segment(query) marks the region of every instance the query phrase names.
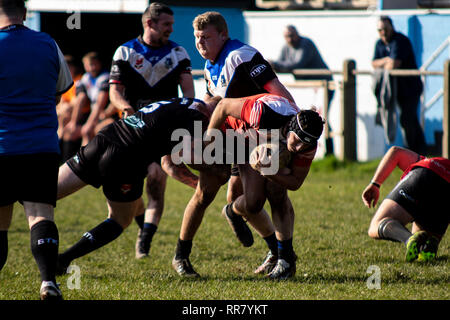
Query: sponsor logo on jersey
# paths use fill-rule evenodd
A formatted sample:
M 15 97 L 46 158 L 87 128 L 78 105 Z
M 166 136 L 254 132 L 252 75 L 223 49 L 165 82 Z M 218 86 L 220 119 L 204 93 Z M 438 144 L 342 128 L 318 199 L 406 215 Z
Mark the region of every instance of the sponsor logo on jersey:
M 255 77 L 262 73 L 267 67 L 263 64 L 259 64 L 251 69 L 250 74 L 251 77 Z
M 136 60 L 135 67 L 137 69 L 141 69 L 143 66 L 144 58 L 139 58 Z

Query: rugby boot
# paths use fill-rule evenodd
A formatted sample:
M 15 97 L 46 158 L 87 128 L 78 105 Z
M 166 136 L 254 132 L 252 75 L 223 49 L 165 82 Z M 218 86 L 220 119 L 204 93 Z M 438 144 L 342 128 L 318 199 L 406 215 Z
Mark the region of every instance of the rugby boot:
M 288 261 L 284 259 L 277 259 L 276 265 L 275 266 L 269 274 L 267 275 L 270 279 L 275 280 L 286 280 L 294 276 L 296 272 L 296 263 L 297 257 L 294 253 L 294 256 L 292 260 Z
M 175 256 L 172 261 L 172 266 L 179 275 L 183 277 L 189 277 L 191 278 L 200 277 L 200 276 L 194 269 L 191 263 L 190 262 L 189 258 L 181 259 L 177 259 Z
M 40 296 L 41 300 L 63 300 L 62 294 L 57 284 L 56 284 L 52 281 L 43 281 L 41 285 L 40 292 Z
M 247 225 L 242 216 L 239 215 L 233 212 L 231 208 L 232 204 L 227 204 L 222 211 L 223 216 L 226 218 L 233 231 L 238 239 L 244 247 L 248 247 L 252 246 L 254 241 L 252 233 L 250 229 Z
M 416 259 L 420 262 L 427 262 L 432 261 L 436 258 L 438 249 L 439 241 L 436 237 L 432 236 L 428 236 L 430 237 L 425 241 L 425 243 L 422 247 L 418 255 L 418 259 Z
M 275 255 L 270 251 L 269 251 L 266 256 L 262 264 L 256 269 L 254 271 L 255 274 L 269 274 L 273 269 L 277 263 L 278 257 Z
M 415 233 L 408 239 L 408 241 L 406 247 L 406 254 L 405 258 L 407 262 L 411 262 L 417 260 L 419 256 L 419 253 L 426 242 L 429 238 L 429 236 L 427 232 L 423 231 L 419 231 Z

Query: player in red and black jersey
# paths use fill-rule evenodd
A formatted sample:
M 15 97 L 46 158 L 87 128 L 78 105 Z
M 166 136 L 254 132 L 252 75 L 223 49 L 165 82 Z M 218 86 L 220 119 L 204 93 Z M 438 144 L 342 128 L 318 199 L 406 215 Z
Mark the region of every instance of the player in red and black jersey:
M 213 105 L 207 105 L 199 100 L 187 98 L 175 98 L 170 100 L 157 102 L 143 108 L 131 116 L 113 123 L 101 130 L 90 143 L 80 149 L 76 155 L 61 166 L 59 173 L 58 188 L 58 200 L 69 195 L 89 184 L 97 188 L 102 187 L 107 200 L 108 208 L 108 219 L 90 231 L 85 233 L 80 241 L 60 255 L 58 261 L 60 274 L 64 272 L 72 260 L 84 255 L 112 241 L 133 221 L 136 209 L 140 204 L 144 180 L 150 163 L 159 161 L 162 156 L 170 154 L 175 145 L 181 141 L 172 141 L 172 135 L 175 130 L 181 129 L 179 137 L 194 136 L 196 124 L 202 124 L 202 128 L 206 128 Z M 197 177 L 191 173 L 185 166 L 181 165 L 186 175 L 197 182 Z
M 363 202 L 368 207 L 375 207 L 379 198 L 379 188 L 397 166 L 404 172 L 400 181 L 384 200 L 376 212 L 371 222 L 368 233 L 371 238 L 403 242 L 406 246 L 406 261 L 429 261 L 435 259 L 439 243 L 446 231 L 450 218 L 450 206 L 447 200 L 450 190 L 450 160 L 442 157 L 427 158 L 407 149 L 399 147 L 391 147 L 380 162 L 371 182 L 365 189 L 362 195 Z M 413 223 L 411 233 L 405 226 L 411 222 Z
M 317 142 L 323 130 L 323 118 L 314 110 L 301 110 L 289 100 L 275 95 L 262 94 L 244 98 L 228 98 L 222 99 L 215 109 L 211 118 L 207 133 L 209 135 L 216 129 L 225 129 L 230 128 L 243 134 L 253 129 L 257 135 L 270 135 L 269 129 L 277 129 L 279 140 L 270 142 L 285 145 L 287 150 L 292 156 L 287 166 L 278 170 L 267 172 L 262 165 L 263 151 L 256 159 L 256 166 L 252 167 L 249 162 L 237 164 L 243 185 L 243 194 L 224 207 L 223 213 L 231 225 L 237 236 L 249 238 L 251 233 L 249 229 L 245 230 L 245 225 L 235 215 L 244 216 L 260 235 L 265 238 L 276 232 L 276 237 L 281 246 L 269 246 L 270 250 L 263 264 L 254 273 L 267 273 L 270 279 L 286 279 L 292 277 L 296 270 L 296 256 L 292 247 L 293 229 L 293 220 L 284 210 L 285 201 L 279 201 L 279 197 L 289 190 L 298 190 L 303 183 L 308 174 L 317 149 Z M 267 199 L 271 204 L 273 225 L 268 215 L 262 210 Z

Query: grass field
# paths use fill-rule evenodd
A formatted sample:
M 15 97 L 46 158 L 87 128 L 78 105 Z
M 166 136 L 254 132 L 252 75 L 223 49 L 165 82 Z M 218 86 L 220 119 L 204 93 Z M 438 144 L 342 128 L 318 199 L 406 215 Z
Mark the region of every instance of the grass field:
M 171 266 L 184 208 L 192 194 L 193 190 L 169 178 L 164 214 L 151 248 L 150 258 L 136 261 L 134 254 L 137 226 L 134 222 L 116 241 L 73 262 L 80 268 L 80 289 L 69 288 L 75 283 L 72 274 L 58 277 L 65 300 L 86 300 L 178 300 L 182 299 L 203 300 L 297 300 L 400 299 L 449 300 L 450 276 L 449 268 L 450 241 L 448 233 L 441 242 L 438 261 L 426 264 L 404 262 L 404 246 L 398 243 L 371 240 L 367 235 L 367 228 L 374 211 L 364 207 L 360 197 L 362 191 L 372 176 L 378 162 L 361 164 L 336 162 L 332 157 L 313 163 L 312 169 L 305 183 L 300 190 L 290 194 L 296 213 L 294 245 L 298 257 L 297 274 L 291 281 L 274 282 L 253 274 L 253 270 L 263 259 L 267 251 L 264 241 L 255 234 L 255 244 L 250 248 L 243 248 L 236 239 L 220 212 L 225 202 L 225 185 L 208 210 L 193 245 L 191 260 L 197 271 L 203 276 L 199 279 L 181 279 Z M 38 270 L 30 251 L 29 232 L 22 207 L 17 204 L 9 234 L 9 254 L 7 263 L 0 273 L 0 299 L 37 299 L 40 282 Z M 60 234 L 60 251 L 64 250 L 78 240 L 84 232 L 94 227 L 106 217 L 106 206 L 101 190 L 88 187 L 58 203 L 55 218 Z M 397 169 L 382 187 L 381 198 L 398 182 L 401 173 Z M 381 289 L 370 289 L 366 283 L 373 273 L 367 270 L 379 270 Z

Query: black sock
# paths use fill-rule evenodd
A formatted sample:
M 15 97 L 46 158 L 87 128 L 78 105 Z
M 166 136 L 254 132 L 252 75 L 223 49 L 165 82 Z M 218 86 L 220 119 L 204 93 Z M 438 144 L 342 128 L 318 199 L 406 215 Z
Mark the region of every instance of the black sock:
M 141 230 L 143 229 L 145 216 L 145 212 L 142 214 L 137 216 L 136 215 L 134 219 L 135 221 L 138 225 Z
M 156 225 L 152 223 L 144 223 L 143 226 L 141 234 L 141 238 L 145 241 L 147 241 L 151 242 L 153 237 L 157 230 L 157 225 Z
M 2 269 L 5 264 L 7 259 L 8 249 L 8 242 L 7 231 L 0 231 L 0 270 Z
M 175 254 L 176 259 L 185 259 L 189 258 L 190 252 L 191 254 L 192 244 L 192 240 L 184 240 L 178 239 L 176 250 L 176 256 Z
M 75 244 L 63 253 L 59 255 L 59 259 L 62 264 L 70 264 L 71 261 L 87 254 L 105 245 L 114 240 L 122 233 L 123 229 L 117 222 L 111 219 L 106 219 L 106 220 L 88 232 L 86 232 L 80 240 Z
M 276 238 L 275 231 L 274 233 L 268 236 L 263 238 L 272 254 L 276 256 L 278 255 L 278 243 Z
M 293 239 L 291 238 L 292 239 L 284 240 L 282 241 L 278 240 L 278 258 L 286 260 L 288 262 L 295 260 L 295 254 L 293 250 L 293 246 L 292 243 Z
M 56 284 L 55 275 L 58 252 L 59 237 L 58 230 L 55 223 L 49 220 L 44 220 L 34 224 L 30 231 L 30 237 L 31 251 L 38 266 L 41 276 L 42 281 L 52 281 Z
M 239 216 L 233 209 L 234 201 L 233 201 L 226 207 L 226 211 L 225 211 L 228 217 L 232 219 L 233 218 L 237 216 Z
M 412 235 L 410 231 L 403 226 L 400 222 L 391 218 L 386 218 L 379 223 L 378 230 L 378 234 L 381 239 L 388 240 L 396 242 L 402 242 L 406 244 L 409 238 Z

